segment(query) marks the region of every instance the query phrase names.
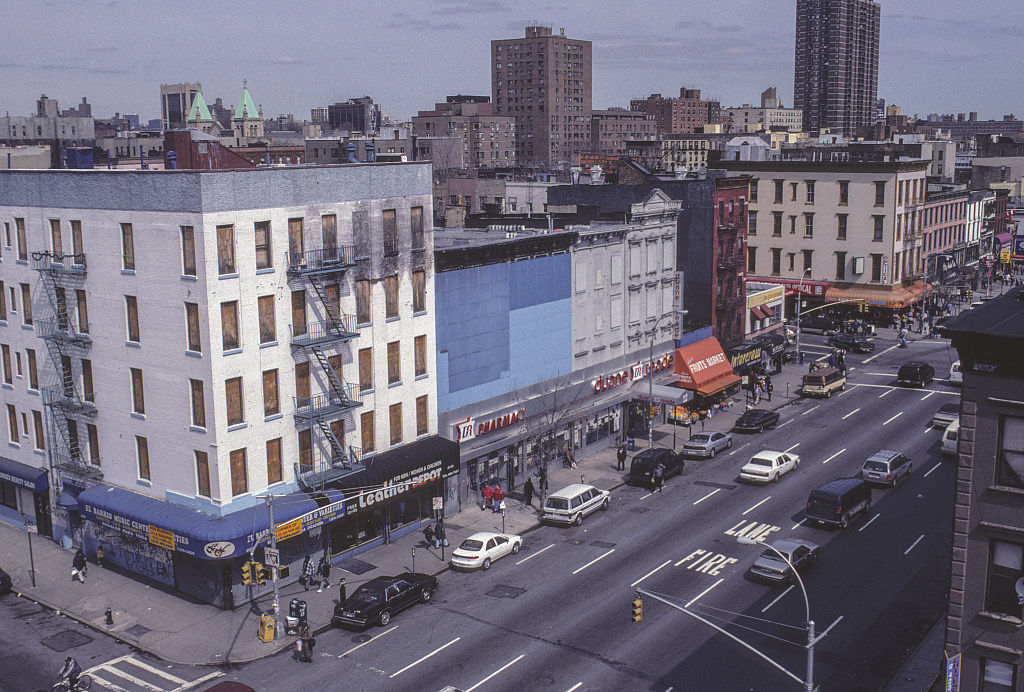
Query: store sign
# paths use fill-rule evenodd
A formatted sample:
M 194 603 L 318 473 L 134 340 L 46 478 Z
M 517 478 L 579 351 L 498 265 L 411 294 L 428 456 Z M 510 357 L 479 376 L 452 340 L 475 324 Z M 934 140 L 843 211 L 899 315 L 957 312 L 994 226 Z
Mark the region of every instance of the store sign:
M 229 541 L 214 541 L 204 545 L 203 551 L 205 556 L 211 559 L 225 558 L 231 556 L 235 551 L 235 545 Z
M 526 417 L 526 408 L 508 413 L 477 423 L 473 417 L 468 417 L 463 421 L 455 424 L 456 442 L 464 442 L 480 436 L 524 421 Z
M 385 482 L 380 488 L 363 490 L 351 498 L 346 498 L 346 514 L 361 508 L 365 509 L 381 503 L 431 482 L 434 482 L 458 473 L 458 467 L 457 463 L 450 469 L 444 467 L 444 463 L 441 458 L 414 469 L 401 473 Z
M 624 384 L 628 384 L 635 380 L 641 379 L 651 374 L 672 368 L 674 364 L 674 352 L 653 361 L 639 361 L 628 369 L 599 376 L 593 381 L 593 389 L 595 393 L 603 392 Z
M 730 360 L 731 365 L 734 369 L 748 364 L 751 362 L 761 360 L 762 350 L 762 345 L 755 345 L 747 348 L 741 351 L 734 352 Z

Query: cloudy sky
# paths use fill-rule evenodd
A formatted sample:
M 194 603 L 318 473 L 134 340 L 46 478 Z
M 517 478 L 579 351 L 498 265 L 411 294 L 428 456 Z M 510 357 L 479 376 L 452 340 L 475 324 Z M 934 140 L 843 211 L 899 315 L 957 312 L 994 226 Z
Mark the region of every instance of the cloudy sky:
M 525 25 L 538 23 L 593 42 L 594 108 L 627 107 L 630 98 L 656 93 L 675 96 L 681 86 L 696 88 L 727 106 L 757 103 L 761 90 L 775 85 L 785 106 L 792 106 L 795 0 L 633 0 L 406 0 L 289 2 L 262 0 L 205 2 L 154 0 L 0 0 L 4 36 L 0 50 L 0 109 L 14 116 L 34 113 L 36 99 L 44 93 L 68 109 L 87 97 L 97 118 L 136 112 L 145 120 L 159 116 L 159 85 L 198 80 L 209 103 L 219 96 L 227 106 L 237 104 L 244 78 L 266 118 L 286 113 L 308 120 L 310 108 L 368 94 L 395 118 L 406 118 L 455 93 L 489 95 L 489 40 L 524 36 Z M 977 112 L 982 120 L 1012 113 L 1024 119 L 1024 93 L 1018 71 L 1024 62 L 1020 0 L 879 0 L 882 7 L 879 95 L 909 114 Z

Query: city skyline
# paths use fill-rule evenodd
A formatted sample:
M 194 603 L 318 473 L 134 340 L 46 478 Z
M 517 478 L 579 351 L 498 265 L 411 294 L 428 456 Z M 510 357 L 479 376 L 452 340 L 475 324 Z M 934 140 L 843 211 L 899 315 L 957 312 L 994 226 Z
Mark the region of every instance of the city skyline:
M 344 16 L 314 5 L 291 27 L 269 2 L 249 3 L 243 24 L 233 12 L 201 17 L 190 12 L 186 39 L 175 31 L 184 24 L 180 6 L 156 1 L 142 14 L 117 11 L 131 8 L 114 0 L 102 3 L 53 0 L 40 6 L 4 3 L 10 32 L 6 59 L 0 62 L 6 113 L 30 115 L 41 93 L 59 101 L 61 108 L 72 108 L 87 96 L 96 118 L 112 117 L 114 113 L 138 113 L 142 121 L 159 117 L 159 84 L 199 80 L 208 102 L 220 96 L 226 106 L 236 105 L 244 78 L 267 119 L 286 113 L 308 120 L 309 109 L 368 94 L 396 119 L 407 119 L 450 94 L 490 94 L 490 40 L 521 37 L 525 26 L 538 23 L 594 44 L 594 108 L 628 107 L 630 99 L 657 93 L 676 96 L 680 87 L 697 88 L 726 107 L 756 104 L 762 90 L 775 85 L 785 106 L 793 107 L 795 4 L 794 0 L 723 0 L 712 7 L 655 0 L 646 4 L 644 13 L 623 13 L 607 0 L 588 3 L 583 14 L 579 2 L 560 6 L 539 0 L 523 2 L 451 0 L 438 3 L 408 2 L 346 8 Z M 1019 8 L 1008 0 L 993 0 L 981 6 L 944 0 L 923 6 L 910 0 L 882 0 L 878 95 L 910 116 L 976 111 L 980 119 L 1001 119 L 1005 114 L 1024 116 L 1024 96 L 1005 87 L 1002 65 L 1017 65 L 1024 56 L 1010 19 Z M 38 41 L 56 23 L 78 27 L 76 43 L 62 42 L 59 53 L 40 53 Z M 317 36 L 305 36 L 303 25 L 317 26 Z

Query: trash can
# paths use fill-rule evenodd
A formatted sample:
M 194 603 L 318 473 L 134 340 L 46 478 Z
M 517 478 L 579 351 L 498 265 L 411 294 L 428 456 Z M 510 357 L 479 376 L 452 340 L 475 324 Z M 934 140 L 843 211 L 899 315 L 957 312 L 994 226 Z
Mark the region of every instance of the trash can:
M 290 635 L 296 635 L 307 622 L 307 605 L 305 601 L 298 598 L 292 598 L 289 604 L 288 614 L 286 617 L 286 633 Z
M 275 621 L 273 615 L 262 615 L 260 619 L 259 632 L 259 637 L 262 642 L 272 642 L 275 637 Z

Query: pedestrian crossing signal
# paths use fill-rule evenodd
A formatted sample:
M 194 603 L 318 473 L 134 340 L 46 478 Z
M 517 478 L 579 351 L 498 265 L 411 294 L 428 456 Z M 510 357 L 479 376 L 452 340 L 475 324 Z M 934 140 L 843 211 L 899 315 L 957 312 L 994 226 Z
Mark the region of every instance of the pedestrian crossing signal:
M 253 584 L 253 580 L 252 567 L 254 563 L 250 562 L 246 562 L 241 566 L 242 578 L 242 584 L 248 586 Z
M 261 563 L 253 562 L 253 581 L 260 586 L 266 583 L 266 567 Z
M 642 621 L 643 613 L 643 605 L 642 598 L 638 597 L 632 602 L 632 622 L 636 622 L 638 623 Z

